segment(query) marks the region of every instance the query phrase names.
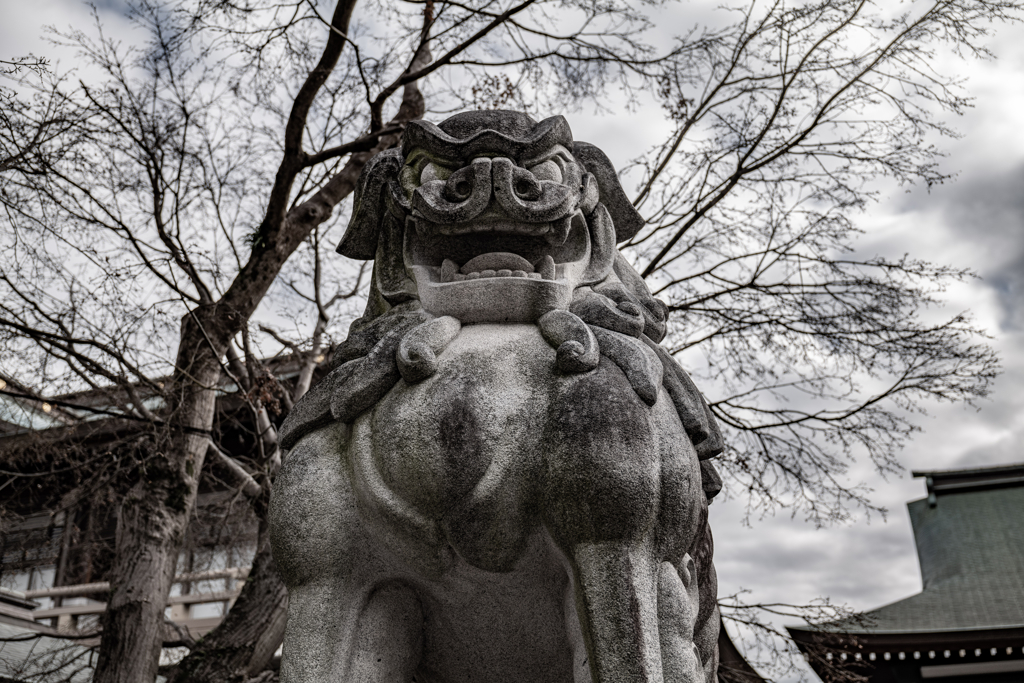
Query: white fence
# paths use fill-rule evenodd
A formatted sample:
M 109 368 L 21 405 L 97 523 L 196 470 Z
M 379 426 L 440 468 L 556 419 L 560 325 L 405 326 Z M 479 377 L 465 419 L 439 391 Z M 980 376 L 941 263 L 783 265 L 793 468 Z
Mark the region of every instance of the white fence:
M 0 587 L 0 615 L 37 625 L 40 631 L 63 633 L 80 633 L 92 631 L 98 627 L 99 617 L 106 609 L 106 603 L 89 597 L 109 593 L 109 582 L 94 583 L 17 591 Z M 249 570 L 245 567 L 181 574 L 174 578 L 175 587 L 168 599 L 166 614 L 171 621 L 186 629 L 194 639 L 215 628 L 239 593 Z M 222 582 L 222 590 L 192 591 L 193 584 L 208 584 L 212 582 Z

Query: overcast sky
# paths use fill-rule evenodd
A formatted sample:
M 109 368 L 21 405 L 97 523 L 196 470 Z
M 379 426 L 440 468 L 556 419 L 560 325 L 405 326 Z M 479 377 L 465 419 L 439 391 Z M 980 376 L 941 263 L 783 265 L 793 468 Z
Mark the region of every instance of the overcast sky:
M 1006 27 L 991 42 L 999 60 L 972 64 L 963 75 L 970 77 L 969 90 L 976 99 L 974 109 L 955 123 L 963 138 L 944 142 L 949 153 L 944 168 L 958 173 L 956 181 L 928 192 L 921 187 L 908 192 L 895 188 L 859 222 L 869 231 L 856 246 L 861 255 L 910 256 L 973 269 L 983 278 L 948 290 L 946 313 L 970 310 L 1002 355 L 1004 368 L 991 399 L 977 411 L 957 406 L 931 405 L 927 416 L 918 419 L 922 430 L 900 456 L 906 473 L 884 480 L 864 464 L 850 472 L 851 481 L 866 481 L 874 490 L 873 501 L 890 509 L 887 519 L 860 517 L 847 525 L 818 529 L 784 515 L 743 524 L 739 502 L 715 503 L 711 517 L 716 537 L 716 559 L 722 594 L 750 588 L 756 600 L 801 603 L 823 595 L 857 609 L 873 608 L 920 591 L 918 567 L 905 503 L 924 496 L 924 481 L 910 478 L 911 469 L 949 469 L 1024 461 L 1024 297 L 1024 133 L 1024 27 Z M 54 50 L 38 39 L 44 24 L 88 24 L 87 8 L 75 0 L 3 1 L 3 20 L 0 24 L 0 59 L 29 53 L 56 56 Z M 600 143 L 618 165 L 658 140 L 660 112 L 642 112 L 614 117 L 568 116 L 576 138 Z M 106 29 L 114 35 L 124 30 L 124 21 L 107 5 L 101 11 Z

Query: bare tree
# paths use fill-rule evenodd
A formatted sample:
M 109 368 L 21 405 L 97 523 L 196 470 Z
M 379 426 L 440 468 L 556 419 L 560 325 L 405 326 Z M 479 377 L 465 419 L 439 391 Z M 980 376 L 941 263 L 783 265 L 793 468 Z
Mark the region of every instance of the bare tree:
M 86 120 L 81 117 L 83 113 L 68 100 L 61 79 L 51 71 L 47 60 L 32 56 L 0 60 L 0 207 L 8 210 L 19 202 L 23 188 L 22 178 L 45 174 L 50 167 L 61 159 L 68 148 L 73 146 L 83 137 Z
M 750 496 L 752 511 L 791 505 L 820 523 L 872 505 L 865 493 L 840 478 L 850 459 L 867 455 L 882 471 L 896 467 L 895 450 L 913 429 L 901 412 L 927 398 L 966 401 L 985 395 L 997 362 L 965 317 L 928 325 L 920 315 L 946 283 L 969 273 L 910 260 L 861 259 L 852 252 L 856 213 L 869 205 L 881 181 L 941 183 L 932 136 L 950 133 L 941 117 L 968 104 L 955 80 L 929 70 L 928 57 L 939 49 L 984 56 L 983 33 L 990 22 L 1019 18 L 1019 2 L 975 0 L 911 3 L 907 13 L 887 18 L 867 1 L 821 0 L 797 6 L 753 3 L 726 27 L 693 31 L 659 50 L 643 41 L 653 18 L 623 2 L 437 2 L 367 5 L 373 21 L 359 22 L 354 0 L 339 0 L 330 17 L 305 0 L 266 5 L 199 0 L 171 5 L 139 0 L 131 14 L 151 38 L 145 45 L 127 49 L 97 31 L 64 34 L 105 77 L 65 95 L 76 123 L 51 139 L 63 155 L 42 174 L 11 164 L 0 177 L 21 190 L 6 206 L 0 329 L 5 371 L 55 391 L 84 388 L 107 392 L 109 411 L 145 430 L 151 452 L 132 468 L 120 507 L 116 555 L 95 681 L 152 681 L 162 640 L 163 608 L 202 472 L 218 467 L 230 475 L 262 519 L 279 458 L 273 412 L 300 398 L 364 274 L 322 257 L 334 209 L 348 197 L 366 160 L 397 142 L 406 121 L 469 106 L 501 106 L 547 112 L 598 100 L 611 87 L 657 90 L 676 129 L 671 138 L 638 161 L 645 174 L 635 202 L 649 220 L 630 252 L 657 293 L 670 302 L 673 348 L 687 364 L 702 350 L 709 404 L 731 432 L 725 468 Z M 226 680 L 259 674 L 278 644 L 286 595 L 277 580 L 261 529 L 253 572 L 229 617 L 177 669 L 178 680 Z M 216 442 L 214 401 L 226 380 L 245 397 L 258 437 L 250 457 L 238 458 Z M 296 386 L 281 388 L 259 363 L 263 348 L 279 343 L 304 364 Z M 33 135 L 31 126 L 10 134 L 21 144 Z
M 777 680 L 784 677 L 807 681 L 806 671 L 797 662 L 814 662 L 816 671 L 825 673 L 823 679 L 831 683 L 863 683 L 868 680 L 859 672 L 846 667 L 841 659 L 832 657 L 830 653 L 836 649 L 855 650 L 861 646 L 855 636 L 831 632 L 827 627 L 823 628 L 818 643 L 802 652 L 786 631 L 778 625 L 776 620 L 801 621 L 807 624 L 822 626 L 840 619 L 846 623 L 869 624 L 870 620 L 854 613 L 847 607 L 834 604 L 827 598 L 819 598 L 810 604 L 803 605 L 751 602 L 745 591 L 718 598 L 723 617 L 723 622 L 740 629 L 745 636 L 746 658 L 759 674 L 770 680 Z M 719 670 L 719 680 L 723 683 L 748 683 L 750 674 L 728 667 Z
M 868 457 L 883 473 L 899 470 L 896 453 L 915 428 L 907 416 L 928 400 L 971 402 L 986 395 L 998 360 L 966 313 L 937 321 L 925 314 L 948 284 L 972 277 L 971 271 L 905 258 L 894 260 L 855 253 L 856 216 L 870 206 L 883 188 L 914 183 L 937 186 L 951 177 L 939 167 L 938 138 L 954 135 L 943 116 L 960 114 L 970 103 L 956 76 L 936 72 L 931 62 L 937 53 L 988 57 L 982 38 L 993 21 L 1018 21 L 1021 5 L 1011 2 L 938 1 L 908 3 L 897 12 L 864 0 L 818 0 L 794 6 L 776 2 L 739 9 L 737 22 L 718 30 L 695 31 L 682 43 L 677 69 L 662 78 L 659 94 L 675 129 L 669 139 L 639 161 L 645 174 L 635 202 L 648 219 L 648 228 L 632 241 L 636 262 L 656 293 L 670 301 L 675 349 L 711 379 L 710 405 L 729 433 L 725 467 L 753 513 L 791 506 L 817 524 L 846 518 L 852 508 L 874 509 L 865 490 L 845 483 L 842 474 L 855 458 Z M 699 349 L 703 358 L 685 352 Z
M 911 418 L 931 400 L 972 403 L 986 396 L 999 360 L 966 312 L 942 318 L 931 312 L 948 285 L 974 276 L 970 271 L 910 258 L 888 259 L 856 252 L 857 219 L 886 189 L 917 183 L 933 188 L 951 179 L 940 165 L 940 139 L 957 135 L 945 122 L 971 105 L 960 79 L 932 66 L 937 54 L 990 58 L 983 41 L 991 21 L 1020 21 L 1019 3 L 914 2 L 893 11 L 869 1 L 823 0 L 792 6 L 777 1 L 736 10 L 737 21 L 719 29 L 694 30 L 684 41 L 676 70 L 662 78 L 658 94 L 675 131 L 636 163 L 644 173 L 635 200 L 649 224 L 632 242 L 635 262 L 657 295 L 669 300 L 675 355 L 706 379 L 709 403 L 726 433 L 727 452 L 716 462 L 731 483 L 724 490 L 746 502 L 748 515 L 764 515 L 785 507 L 819 526 L 848 519 L 854 511 L 881 512 L 864 487 L 843 476 L 854 461 L 868 458 L 882 473 L 899 471 L 898 451 L 917 428 Z M 749 603 L 741 594 L 722 602 L 723 617 L 742 628 L 764 671 L 790 676 L 795 646 L 773 620 L 790 617 L 818 624 L 849 615 L 827 603 L 802 607 Z M 827 663 L 836 680 L 859 678 L 836 661 Z

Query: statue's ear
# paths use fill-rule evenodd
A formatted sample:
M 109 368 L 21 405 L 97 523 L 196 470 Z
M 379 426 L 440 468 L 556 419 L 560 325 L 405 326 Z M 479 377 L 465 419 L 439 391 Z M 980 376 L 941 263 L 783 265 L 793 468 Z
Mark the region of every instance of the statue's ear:
M 401 149 L 393 148 L 381 152 L 369 160 L 359 176 L 354 193 L 353 214 L 347 229 L 337 249 L 338 253 L 353 259 L 370 260 L 375 258 L 381 225 L 387 211 L 385 192 L 387 192 L 391 183 L 396 182 L 403 165 Z
M 610 160 L 600 149 L 589 143 L 577 141 L 573 143 L 573 155 L 596 179 L 600 194 L 600 201 L 607 209 L 613 220 L 617 243 L 630 239 L 637 234 L 644 225 L 644 221 L 627 197 L 620 184 L 615 170 Z

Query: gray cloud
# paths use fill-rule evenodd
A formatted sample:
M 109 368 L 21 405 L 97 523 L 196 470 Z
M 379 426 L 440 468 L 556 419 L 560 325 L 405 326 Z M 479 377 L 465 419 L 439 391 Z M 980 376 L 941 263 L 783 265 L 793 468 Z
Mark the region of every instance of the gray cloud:
M 1024 321 L 1024 211 L 1024 163 L 1020 162 L 1007 171 L 974 169 L 958 181 L 929 193 L 919 191 L 907 194 L 896 209 L 903 212 L 918 212 L 947 226 L 953 239 L 963 242 L 981 255 L 984 259 L 972 264 L 998 298 L 1003 310 L 999 326 L 1006 331 L 1021 331 Z

